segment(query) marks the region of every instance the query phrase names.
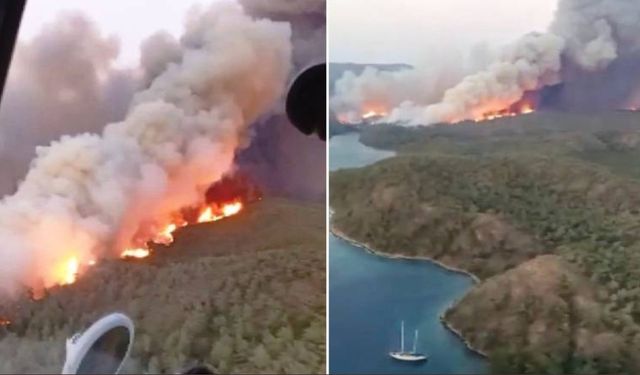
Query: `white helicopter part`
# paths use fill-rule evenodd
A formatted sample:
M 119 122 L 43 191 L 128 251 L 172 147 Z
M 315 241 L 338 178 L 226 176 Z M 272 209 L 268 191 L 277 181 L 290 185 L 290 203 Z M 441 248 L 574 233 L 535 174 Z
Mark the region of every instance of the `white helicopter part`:
M 114 313 L 103 317 L 91 325 L 88 329 L 69 338 L 66 343 L 66 357 L 62 373 L 67 374 L 118 374 L 130 353 L 134 338 L 134 325 L 130 318 L 121 313 Z

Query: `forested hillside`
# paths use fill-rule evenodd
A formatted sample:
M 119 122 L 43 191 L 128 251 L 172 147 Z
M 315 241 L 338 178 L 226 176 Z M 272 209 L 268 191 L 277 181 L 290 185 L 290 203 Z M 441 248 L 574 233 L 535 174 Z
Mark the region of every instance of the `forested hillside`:
M 614 111 L 610 116 L 548 113 L 505 119 L 487 123 L 425 128 L 371 127 L 362 132 L 364 143 L 401 151 L 398 156 L 362 169 L 337 171 L 331 174 L 331 205 L 334 210 L 333 225 L 351 237 L 383 252 L 433 258 L 445 264 L 466 270 L 479 277 L 481 282 L 446 315 L 446 320 L 467 339 L 472 346 L 488 354 L 494 373 L 637 373 L 640 369 L 640 185 L 638 170 L 640 162 L 640 114 Z
M 219 373 L 323 373 L 325 369 L 325 242 L 324 207 L 279 200 L 265 200 L 248 206 L 239 215 L 217 222 L 187 227 L 176 232 L 176 241 L 168 247 L 156 247 L 154 256 L 143 260 L 102 262 L 72 285 L 51 290 L 45 298 L 37 301 L 20 300 L 19 310 L 13 310 L 12 324 L 0 330 L 0 352 L 11 361 L 0 363 L 0 373 L 58 373 L 62 368 L 66 338 L 108 312 L 121 311 L 129 315 L 136 324 L 136 336 L 132 358 L 124 370 L 131 373 L 174 373 L 196 363 L 208 364 Z

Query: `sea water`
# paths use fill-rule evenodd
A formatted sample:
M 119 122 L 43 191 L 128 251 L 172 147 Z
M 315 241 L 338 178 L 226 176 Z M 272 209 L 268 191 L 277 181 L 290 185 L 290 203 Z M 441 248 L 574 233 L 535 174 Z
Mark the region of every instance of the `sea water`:
M 451 272 L 429 261 L 390 259 L 372 254 L 343 240 L 331 235 L 329 241 L 329 373 L 423 373 L 454 374 L 487 373 L 487 363 L 482 357 L 468 349 L 460 338 L 446 328 L 440 321 L 440 317 L 446 309 L 463 296 L 473 285 L 472 279 L 462 274 Z M 393 152 L 376 150 L 365 146 L 358 141 L 358 134 L 353 133 L 330 138 L 330 170 L 364 166 L 394 155 Z M 389 357 L 388 352 L 400 350 L 400 326 L 403 319 L 405 323 L 405 350 L 412 350 L 415 329 L 419 330 L 418 352 L 429 355 L 429 361 L 420 363 L 399 362 Z

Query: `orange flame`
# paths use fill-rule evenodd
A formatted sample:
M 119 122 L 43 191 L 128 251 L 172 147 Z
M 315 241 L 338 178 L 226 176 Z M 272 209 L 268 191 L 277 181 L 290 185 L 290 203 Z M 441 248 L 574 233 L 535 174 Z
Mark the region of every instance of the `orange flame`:
M 0 327 L 6 327 L 12 324 L 10 320 L 6 318 L 0 317 Z
M 81 266 L 81 262 L 78 256 L 71 255 L 56 266 L 54 266 L 51 278 L 54 284 L 61 285 L 68 285 L 76 282 Z M 215 221 L 238 214 L 243 209 L 243 204 L 239 199 L 233 202 L 220 205 L 213 205 L 205 207 L 200 213 L 197 219 L 197 223 L 201 223 Z M 180 227 L 189 225 L 181 216 L 175 219 L 160 230 L 152 238 L 152 242 L 167 245 L 173 242 L 173 233 Z M 131 247 L 123 250 L 120 254 L 120 258 L 125 259 L 140 259 L 148 257 L 151 253 L 151 249 L 144 247 Z M 83 260 L 83 265 L 89 267 L 94 266 L 98 263 L 94 258 L 87 260 Z M 0 326 L 3 324 L 0 319 Z
M 493 120 L 501 118 L 510 117 L 514 117 L 520 115 L 533 113 L 535 110 L 532 104 L 527 102 L 522 103 L 509 108 L 497 111 L 490 111 L 482 114 L 473 119 L 474 122 L 480 122 Z
M 217 209 L 211 206 L 207 206 L 204 210 L 202 210 L 197 220 L 198 223 L 203 223 L 208 222 L 217 221 L 230 216 L 234 215 L 238 213 L 242 210 L 243 206 L 242 202 L 238 201 L 233 202 L 225 204 L 221 207 Z
M 235 215 L 241 211 L 243 207 L 242 202 L 238 200 L 221 206 L 207 206 L 201 210 L 196 222 L 201 223 L 217 221 L 230 216 Z M 189 224 L 181 218 L 167 225 L 153 237 L 153 243 L 162 244 L 168 245 L 174 241 L 173 234 L 179 227 L 187 226 Z M 123 250 L 120 256 L 122 259 L 133 258 L 140 259 L 148 257 L 151 253 L 151 249 L 144 247 L 133 247 Z
M 211 207 L 206 207 L 200 214 L 197 220 L 198 224 L 199 223 L 214 221 L 218 218 L 214 215 L 213 210 Z
M 54 264 L 50 273 L 45 281 L 45 288 L 55 285 L 67 285 L 76 283 L 79 273 L 89 267 L 95 266 L 98 262 L 95 258 L 91 258 L 87 259 L 74 252 L 68 252 L 62 260 Z M 200 210 L 199 215 L 195 223 L 201 223 L 215 221 L 238 214 L 243 208 L 242 200 L 238 199 L 229 203 L 218 205 L 213 205 L 207 206 Z M 152 242 L 158 244 L 170 245 L 174 239 L 173 235 L 176 230 L 189 224 L 182 216 L 182 210 L 180 213 L 175 215 L 170 223 L 165 226 L 154 235 L 150 236 Z M 145 246 L 136 245 L 126 248 L 120 252 L 120 258 L 125 259 L 140 259 L 145 258 L 151 255 L 152 250 Z M 34 296 L 35 300 L 40 298 L 45 295 L 40 291 L 36 290 Z M 3 326 L 3 321 L 0 317 L 0 326 Z
M 66 285 L 74 283 L 76 281 L 79 269 L 79 262 L 77 256 L 71 256 L 59 264 L 58 266 L 54 267 L 54 271 L 52 277 L 54 280 L 58 280 L 58 284 L 62 285 Z
M 169 224 L 163 229 L 154 237 L 153 242 L 161 244 L 169 244 L 173 242 L 173 233 L 178 227 L 178 225 L 174 223 L 170 223 L 172 224 Z
M 365 120 L 371 119 L 373 118 L 386 116 L 387 112 L 383 111 L 370 110 L 362 114 L 362 119 Z
M 150 250 L 145 248 L 128 248 L 130 249 L 125 249 L 121 254 L 121 258 L 137 258 L 139 259 L 144 258 L 150 255 Z
M 238 201 L 233 203 L 223 205 L 222 211 L 225 218 L 226 217 L 232 216 L 237 214 L 242 210 L 243 206 L 242 202 Z
M 368 105 L 362 110 L 361 117 L 363 123 L 369 120 L 372 120 L 386 116 L 388 112 L 384 106 L 378 105 Z
M 352 113 L 340 113 L 336 115 L 337 120 L 342 124 L 358 124 L 379 118 L 387 116 L 388 112 L 385 106 L 381 105 L 373 104 L 369 103 L 362 108 L 360 113 L 356 114 Z
M 86 260 L 82 260 L 78 255 L 67 253 L 63 259 L 52 266 L 51 271 L 43 281 L 45 289 L 49 287 L 57 285 L 60 286 L 69 285 L 75 283 L 83 266 L 92 266 L 96 264 L 95 259 Z M 39 288 L 32 289 L 33 294 L 32 298 L 36 300 L 42 298 L 45 294 L 43 289 Z

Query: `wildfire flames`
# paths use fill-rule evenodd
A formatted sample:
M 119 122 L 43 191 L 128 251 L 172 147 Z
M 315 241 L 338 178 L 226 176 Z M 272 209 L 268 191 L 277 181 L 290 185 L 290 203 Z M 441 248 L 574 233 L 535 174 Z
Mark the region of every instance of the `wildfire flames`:
M 124 250 L 121 255 L 122 258 L 144 258 L 150 255 L 150 250 L 145 248 L 130 248 Z
M 154 237 L 153 242 L 161 244 L 170 244 L 173 240 L 173 232 L 178 228 L 178 224 L 174 223 L 170 223 Z M 180 223 L 179 227 L 185 226 L 187 223 Z
M 237 214 L 243 209 L 243 203 L 239 200 L 219 205 L 208 205 L 199 210 L 199 214 L 195 223 L 203 223 L 217 221 Z M 190 224 L 180 216 L 176 221 L 167 225 L 154 236 L 152 240 L 153 243 L 167 245 L 173 242 L 173 233 L 179 228 Z M 149 256 L 152 251 L 146 247 L 134 247 L 123 250 L 121 254 L 121 258 L 135 258 L 140 259 Z
M 220 205 L 212 204 L 199 209 L 197 218 L 192 224 L 217 221 L 238 214 L 243 208 L 243 203 L 240 199 Z M 71 256 L 53 269 L 54 279 L 59 280 L 58 285 L 68 285 L 76 282 L 81 266 L 81 264 L 77 256 Z M 168 224 L 152 237 L 150 241 L 154 243 L 167 245 L 173 242 L 173 233 L 179 228 L 191 224 L 180 215 L 176 215 L 174 222 Z M 125 259 L 140 259 L 148 257 L 151 253 L 151 249 L 145 246 L 143 247 L 132 247 L 124 249 L 120 254 L 120 258 Z M 96 260 L 89 260 L 85 266 L 95 266 Z M 0 319 L 0 326 L 7 325 L 9 321 Z
M 240 212 L 243 207 L 242 203 L 239 201 L 231 203 L 222 205 L 222 207 L 216 210 L 210 206 L 205 208 L 200 214 L 197 221 L 198 223 L 202 223 L 220 220 L 226 217 L 234 215 Z
M 70 256 L 65 262 L 61 264 L 54 270 L 55 278 L 60 280 L 59 284 L 66 285 L 74 283 L 76 280 L 79 269 L 79 262 L 77 256 Z
M 533 113 L 535 110 L 532 104 L 527 102 L 523 102 L 525 103 L 518 104 L 509 108 L 498 111 L 492 111 L 481 114 L 483 115 L 478 116 L 473 119 L 474 122 L 480 122 L 493 120 L 506 117 L 513 117 L 526 114 Z
M 369 106 L 362 109 L 362 112 L 355 119 L 348 114 L 337 114 L 337 120 L 342 124 L 358 124 L 367 122 L 372 121 L 384 117 L 388 114 L 387 110 L 380 106 Z
M 506 108 L 498 110 L 484 111 L 477 111 L 481 114 L 476 115 L 472 120 L 477 123 L 480 122 L 493 120 L 506 117 L 513 117 L 531 113 L 535 111 L 535 106 L 527 100 L 524 100 Z M 352 124 L 365 123 L 387 116 L 389 112 L 379 107 L 374 108 L 367 108 L 362 113 L 355 121 L 346 114 L 338 114 L 337 117 L 338 121 L 343 124 Z M 455 120 L 450 123 L 458 123 L 465 120 L 455 121 Z
M 362 118 L 363 120 L 367 120 L 380 117 L 383 117 L 387 115 L 387 113 L 386 111 L 382 111 L 370 110 L 362 114 Z
M 11 321 L 8 319 L 0 317 L 0 327 L 6 327 L 10 325 L 11 325 Z
M 246 204 L 262 199 L 262 193 L 259 187 L 254 184 L 248 176 L 238 173 L 232 176 L 226 177 L 209 187 L 206 192 L 204 198 L 208 203 L 198 207 L 186 207 L 174 213 L 161 222 L 141 228 L 126 245 L 116 251 L 120 259 L 132 260 L 146 258 L 153 254 L 151 244 L 168 245 L 174 241 L 174 235 L 177 230 L 188 225 L 218 221 L 237 214 L 241 212 Z M 63 259 L 51 268 L 49 278 L 54 281 L 50 285 L 67 285 L 75 283 L 80 275 L 90 267 L 95 266 L 99 260 L 95 258 L 84 256 L 75 249 L 70 248 Z M 33 298 L 38 299 L 45 295 L 39 291 L 34 291 Z

